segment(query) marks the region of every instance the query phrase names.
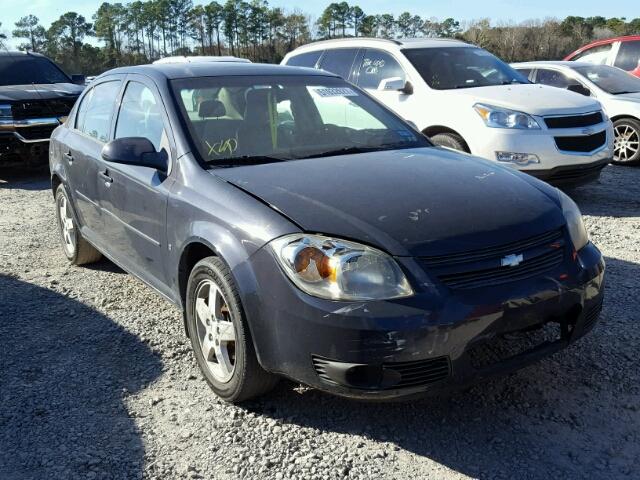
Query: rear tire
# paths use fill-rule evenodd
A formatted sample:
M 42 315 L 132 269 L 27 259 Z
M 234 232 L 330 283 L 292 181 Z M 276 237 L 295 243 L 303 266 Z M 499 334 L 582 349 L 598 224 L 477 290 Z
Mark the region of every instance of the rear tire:
M 64 186 L 61 184 L 57 187 L 55 197 L 57 222 L 64 253 L 68 260 L 74 265 L 81 265 L 95 262 L 103 256 L 96 248 L 83 238 L 79 230 L 79 224 L 70 198 Z
M 212 256 L 199 261 L 192 270 L 188 281 L 185 313 L 188 333 L 198 365 L 211 389 L 222 399 L 231 403 L 238 403 L 261 395 L 272 389 L 278 381 L 278 377 L 265 371 L 259 364 L 236 285 L 229 269 L 221 259 Z
M 612 163 L 619 165 L 635 165 L 640 163 L 640 121 L 632 118 L 623 118 L 614 122 L 614 155 Z
M 440 133 L 435 135 L 430 138 L 433 143 L 439 146 L 445 147 L 464 152 L 469 153 L 469 149 L 466 143 L 463 138 L 459 135 L 455 133 L 450 133 Z

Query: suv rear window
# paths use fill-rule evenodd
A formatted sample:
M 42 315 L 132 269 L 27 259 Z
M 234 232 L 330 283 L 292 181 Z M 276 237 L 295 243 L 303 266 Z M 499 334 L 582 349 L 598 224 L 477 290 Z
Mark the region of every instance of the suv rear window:
M 304 53 L 294 56 L 290 57 L 286 64 L 289 66 L 294 66 L 314 68 L 323 52 L 324 51 L 320 50 L 318 51 L 308 52 Z
M 0 56 L 0 85 L 4 86 L 11 85 L 47 84 L 60 83 L 70 83 L 70 79 L 52 62 L 45 58 L 26 55 L 8 55 L 4 56 Z

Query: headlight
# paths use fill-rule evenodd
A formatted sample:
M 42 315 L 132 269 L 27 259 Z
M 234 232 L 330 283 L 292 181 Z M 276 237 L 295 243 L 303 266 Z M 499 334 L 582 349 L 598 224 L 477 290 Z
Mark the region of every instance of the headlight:
M 404 274 L 395 261 L 388 255 L 378 250 L 354 242 L 312 234 L 293 234 L 276 239 L 270 244 L 285 273 L 295 285 L 308 294 L 318 297 L 336 300 L 379 300 L 406 297 L 414 294 Z
M 482 104 L 475 104 L 473 108 L 481 117 L 488 127 L 497 128 L 522 129 L 540 129 L 539 125 L 533 117 L 528 114 L 503 108 Z
M 4 120 L 11 119 L 12 119 L 12 112 L 11 105 L 9 104 L 0 104 L 0 119 Z
M 581 213 L 578 207 L 572 199 L 564 193 L 558 189 L 558 194 L 564 216 L 566 220 L 569 233 L 576 252 L 584 247 L 589 241 L 588 234 L 584 225 Z

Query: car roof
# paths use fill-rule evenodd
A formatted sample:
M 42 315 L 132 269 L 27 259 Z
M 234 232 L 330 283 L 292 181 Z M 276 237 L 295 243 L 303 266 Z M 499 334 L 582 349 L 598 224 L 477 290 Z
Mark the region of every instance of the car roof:
M 367 47 L 374 48 L 384 46 L 390 49 L 432 48 L 453 47 L 474 47 L 462 41 L 448 38 L 413 38 L 387 39 L 363 37 L 350 37 L 344 38 L 317 41 L 299 47 L 293 51 L 298 52 L 320 50 L 328 48 Z
M 141 74 L 159 80 L 199 77 L 234 76 L 276 76 L 280 75 L 287 76 L 326 76 L 337 77 L 337 75 L 324 71 L 308 68 L 254 63 L 232 62 L 188 62 L 186 63 L 169 63 L 151 64 L 116 68 L 103 73 L 100 77 L 116 74 Z
M 30 56 L 43 58 L 47 58 L 46 56 L 39 53 L 34 52 L 14 51 L 4 50 L 6 51 L 0 51 L 0 57 L 21 57 Z
M 553 66 L 569 68 L 574 69 L 572 68 L 583 66 L 583 67 L 594 66 L 594 63 L 575 61 L 530 61 L 526 62 L 512 63 L 511 66 L 515 68 L 522 67 L 529 67 L 531 68 L 547 66 Z M 608 66 L 607 64 L 602 66 Z
M 252 63 L 248 59 L 231 56 L 169 56 L 154 61 L 153 64 L 183 63 L 212 62 L 227 62 L 248 63 Z

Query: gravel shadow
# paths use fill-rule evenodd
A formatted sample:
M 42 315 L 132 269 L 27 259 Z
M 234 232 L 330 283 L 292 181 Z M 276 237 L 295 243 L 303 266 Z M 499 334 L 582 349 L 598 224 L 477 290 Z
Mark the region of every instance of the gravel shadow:
M 161 374 L 162 363 L 145 344 L 101 313 L 62 294 L 0 274 L 0 448 L 0 479 L 142 478 L 144 449 L 140 434 L 126 407 L 127 397 L 154 381 Z
M 640 360 L 637 354 L 638 336 L 629 339 L 629 322 L 635 322 L 640 328 L 640 305 L 632 279 L 640 279 L 640 265 L 607 257 L 609 289 L 600 323 L 589 335 L 559 354 L 511 375 L 494 379 L 455 394 L 403 403 L 368 403 L 339 398 L 313 390 L 298 391 L 287 381 L 270 395 L 247 406 L 249 410 L 275 419 L 279 422 L 296 424 L 303 427 L 352 435 L 361 435 L 381 443 L 380 459 L 392 455 L 398 447 L 436 462 L 462 474 L 478 479 L 515 478 L 539 479 L 558 478 L 634 478 L 640 453 Z M 358 456 L 358 444 L 348 446 L 351 454 Z M 628 301 L 635 302 L 636 308 L 628 309 Z
M 624 217 L 640 217 L 640 167 L 609 165 L 603 171 L 600 180 L 589 184 L 565 191 L 579 206 L 584 215 Z

